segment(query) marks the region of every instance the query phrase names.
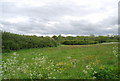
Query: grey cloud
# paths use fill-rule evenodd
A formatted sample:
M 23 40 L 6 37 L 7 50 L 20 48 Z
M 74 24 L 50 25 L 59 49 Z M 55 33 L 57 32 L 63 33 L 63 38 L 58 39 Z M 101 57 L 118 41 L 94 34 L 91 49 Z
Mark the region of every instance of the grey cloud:
M 109 16 L 102 21 L 100 23 L 104 25 L 118 25 L 118 17 L 116 16 Z
M 24 34 L 29 34 L 27 33 L 36 34 L 73 34 L 79 35 L 92 34 L 104 35 L 107 34 L 117 34 L 117 28 L 114 26 L 117 25 L 117 15 L 114 15 L 115 12 L 110 12 L 114 14 L 112 15 L 106 15 L 107 17 L 108 18 L 104 19 L 100 22 L 96 23 L 92 23 L 87 20 L 70 20 L 70 18 L 67 22 L 63 19 L 62 21 L 62 17 L 67 15 L 75 17 L 73 16 L 85 17 L 92 14 L 106 12 L 109 10 L 105 7 L 107 4 L 101 5 L 102 6 L 95 8 L 97 7 L 92 8 L 94 7 L 91 8 L 89 4 L 88 6 L 84 5 L 78 6 L 70 2 L 64 2 L 64 3 L 59 1 L 55 1 L 42 7 L 32 7 L 25 5 L 24 5 L 20 7 L 16 5 L 19 3 L 11 2 L 2 2 L 2 8 L 3 20 L 0 20 L 0 25 L 1 23 L 4 27 L 2 29 L 7 31 L 23 33 Z M 26 22 L 12 23 L 4 21 L 4 19 L 19 17 L 23 16 L 22 17 L 24 16 L 29 18 L 30 19 Z M 47 26 L 46 23 L 47 25 L 49 21 L 56 21 L 60 23 L 58 24 L 56 24 L 51 27 L 52 26 Z M 108 6 L 112 6 L 113 5 L 113 9 L 114 9 L 114 5 L 113 4 L 109 3 Z M 107 27 L 111 27 L 113 29 L 106 29 Z M 22 2 L 21 3 L 22 5 Z
M 28 33 L 39 34 L 44 34 L 42 35 L 47 34 L 70 34 L 83 35 L 94 34 L 99 35 L 99 34 L 101 35 L 110 34 L 112 33 L 117 34 L 117 29 L 113 27 L 111 27 L 113 28 L 109 30 L 105 29 L 107 26 L 111 26 L 112 25 L 108 23 L 106 24 L 94 24 L 84 20 L 83 22 L 83 20 L 77 21 L 70 21 L 69 23 L 63 22 L 59 22 L 59 24 L 55 24 L 54 27 L 50 27 L 45 25 L 48 23 L 48 22 L 37 19 L 35 21 L 35 18 L 33 22 L 32 18 L 29 22 L 25 23 L 18 23 L 13 24 L 9 22 L 2 22 L 1 24 L 5 25 L 4 26 L 4 28 L 3 29 L 11 31 L 13 31 L 14 28 L 14 31 L 19 31 L 24 33 L 24 34 Z M 117 24 L 114 23 L 113 25 L 113 26 Z M 112 22 L 111 19 L 110 22 Z M 11 27 L 10 29 L 8 28 Z M 112 21 L 114 22 L 114 20 Z
M 82 33 L 80 33 L 79 31 L 81 31 L 88 34 L 98 34 L 99 35 L 99 34 L 105 35 L 105 34 L 111 34 L 111 33 L 117 34 L 118 32 L 117 32 L 117 28 L 114 27 L 114 25 L 117 25 L 117 22 L 115 22 L 115 20 L 113 19 L 113 23 L 112 20 L 109 20 L 109 21 L 104 21 L 104 22 L 106 22 L 107 24 L 99 24 L 98 22 L 97 24 L 94 24 L 87 21 L 82 20 L 82 21 L 74 21 L 74 22 L 72 21 L 71 25 L 75 28 L 73 30 L 76 31 L 76 33 L 78 32 L 78 34 L 82 34 Z M 111 27 L 111 29 L 108 30 L 107 28 L 107 26 L 109 27 L 109 26 L 111 26 L 111 23 L 113 27 Z M 111 22 L 109 23 L 109 22 Z M 102 22 L 103 22 L 103 21 Z
M 15 5 L 18 3 L 10 2 L 3 2 L 3 13 L 6 17 L 11 16 L 11 17 L 24 15 L 25 16 L 32 16 L 42 18 L 50 18 L 55 19 L 53 18 L 59 17 L 65 15 L 69 15 L 67 14 L 75 16 L 79 16 L 90 15 L 88 14 L 98 12 L 102 10 L 100 9 L 97 11 L 95 10 L 97 9 L 89 9 L 89 7 L 85 6 L 79 6 L 79 7 L 75 5 L 74 4 L 69 2 L 68 4 L 64 3 L 61 4 L 57 3 L 53 3 L 46 5 L 48 6 L 38 7 L 30 7 L 26 5 L 23 5 L 23 7 L 19 7 Z

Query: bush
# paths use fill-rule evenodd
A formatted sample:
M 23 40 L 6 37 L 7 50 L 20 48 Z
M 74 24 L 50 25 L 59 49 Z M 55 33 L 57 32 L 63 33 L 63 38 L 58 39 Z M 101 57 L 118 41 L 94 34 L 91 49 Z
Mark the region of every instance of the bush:
M 40 37 L 34 36 L 20 35 L 7 32 L 2 32 L 2 51 L 4 52 L 8 52 L 21 49 L 36 48 L 51 47 L 57 46 L 58 45 L 56 41 L 52 38 L 48 37 Z
M 116 67 L 112 67 L 108 66 L 110 67 L 101 67 L 103 68 L 99 67 L 101 68 L 96 68 L 96 73 L 93 74 L 92 77 L 96 77 L 96 79 L 119 79 L 118 70 L 118 68 Z
M 75 40 L 66 40 L 62 42 L 62 44 L 69 45 L 82 45 L 95 44 L 99 42 L 95 41 L 87 41 Z

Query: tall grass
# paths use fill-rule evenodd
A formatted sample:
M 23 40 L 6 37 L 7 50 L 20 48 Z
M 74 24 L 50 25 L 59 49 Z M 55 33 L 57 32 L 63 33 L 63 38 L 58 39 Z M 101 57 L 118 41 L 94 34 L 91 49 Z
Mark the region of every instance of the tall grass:
M 107 44 L 102 45 L 94 45 L 78 46 L 80 45 L 74 46 L 75 45 L 67 46 L 63 46 L 57 47 L 47 48 L 37 49 L 39 48 L 34 49 L 22 50 L 14 52 L 9 53 L 5 53 L 3 54 L 2 69 L 3 79 L 118 79 L 118 57 L 118 48 L 116 44 Z

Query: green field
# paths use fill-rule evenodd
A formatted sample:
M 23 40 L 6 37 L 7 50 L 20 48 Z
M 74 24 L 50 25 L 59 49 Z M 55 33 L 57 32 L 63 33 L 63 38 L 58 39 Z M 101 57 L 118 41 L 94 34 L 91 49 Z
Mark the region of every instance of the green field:
M 37 48 L 20 50 L 15 52 L 7 53 L 3 53 L 3 79 L 116 79 L 118 78 L 117 73 L 118 75 L 117 69 L 118 71 L 117 65 L 118 67 L 117 49 L 117 44 L 98 44 L 94 45 L 62 45 L 57 47 L 43 48 Z

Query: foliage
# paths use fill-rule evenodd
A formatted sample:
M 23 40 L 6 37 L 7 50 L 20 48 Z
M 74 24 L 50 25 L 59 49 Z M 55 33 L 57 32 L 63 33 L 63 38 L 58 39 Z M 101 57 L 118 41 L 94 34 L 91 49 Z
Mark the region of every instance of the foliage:
M 92 44 L 96 44 L 98 42 L 96 41 L 86 41 L 74 40 L 67 40 L 63 42 L 62 43 L 62 44 L 69 45 L 85 45 Z
M 41 36 L 42 37 L 38 36 L 32 35 L 34 36 L 23 35 L 15 34 L 7 32 L 2 32 L 2 51 L 4 52 L 8 52 L 22 49 L 37 48 L 49 47 L 53 47 L 57 46 L 61 44 L 68 45 L 85 45 L 94 44 L 106 42 L 116 42 L 118 41 L 118 37 L 117 35 L 112 37 L 108 36 L 96 36 L 92 35 L 88 36 L 78 36 L 74 37 L 70 36 L 65 37 L 61 35 L 57 36 L 54 35 L 52 38 L 48 36 L 45 37 Z
M 2 48 L 3 50 L 1 51 L 6 52 L 22 49 L 35 48 L 52 47 L 57 46 L 57 42 L 53 39 L 49 37 L 40 37 L 34 36 L 20 35 L 7 32 L 2 32 Z
M 119 36 L 116 35 L 111 37 L 109 36 L 96 36 L 92 35 L 88 36 L 78 36 L 74 37 L 70 36 L 65 37 L 60 35 L 59 36 L 55 36 L 54 34 L 53 39 L 54 39 L 58 42 L 62 44 L 69 45 L 85 45 L 94 44 L 108 42 L 118 42 Z
M 92 77 L 95 77 L 97 79 L 119 79 L 119 77 L 118 74 L 119 76 L 118 71 L 118 67 L 115 67 L 111 66 L 113 67 L 109 66 L 104 66 L 106 67 L 100 66 L 102 67 L 96 68 L 95 69 L 96 72 L 92 74 Z

